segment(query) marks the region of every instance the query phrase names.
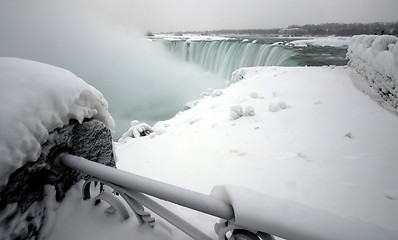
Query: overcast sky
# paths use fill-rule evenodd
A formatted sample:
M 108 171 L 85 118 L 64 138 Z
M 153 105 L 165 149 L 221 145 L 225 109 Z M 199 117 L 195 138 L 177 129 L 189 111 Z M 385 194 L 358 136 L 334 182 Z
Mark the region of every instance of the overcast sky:
M 357 22 L 398 21 L 398 0 L 278 0 L 172 0 L 116 0 L 112 1 L 104 0 L 87 0 L 87 6 L 102 18 L 128 28 L 132 27 L 142 31 L 164 32 L 169 31 L 204 30 L 227 29 L 270 28 L 286 27 L 293 24 L 316 24 L 330 22 L 341 22 L 348 23 Z

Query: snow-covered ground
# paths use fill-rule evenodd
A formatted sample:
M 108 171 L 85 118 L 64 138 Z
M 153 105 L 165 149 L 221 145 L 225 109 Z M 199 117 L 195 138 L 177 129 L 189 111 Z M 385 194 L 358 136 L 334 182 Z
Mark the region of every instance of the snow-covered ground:
M 295 40 L 288 43 L 286 45 L 298 47 L 317 46 L 326 47 L 324 46 L 337 47 L 345 47 L 349 45 L 351 37 L 324 37 L 320 38 L 315 38 L 299 40 Z
M 235 74 L 236 79 L 244 78 L 221 91 L 222 95 L 215 94 L 201 98 L 195 107 L 180 113 L 170 120 L 157 123 L 151 136 L 132 138 L 126 143 L 117 145 L 118 168 L 203 193 L 209 194 L 215 185 L 224 184 L 240 185 L 274 197 L 292 200 L 313 208 L 329 211 L 340 216 L 350 216 L 398 232 L 398 174 L 397 150 L 395 141 L 398 134 L 398 117 L 380 106 L 368 95 L 356 88 L 365 80 L 348 68 L 313 67 L 309 68 L 266 67 L 242 69 Z M 122 223 L 117 216 L 103 215 L 104 207 L 93 207 L 79 198 L 77 189 L 73 189 L 61 205 L 56 223 L 49 239 L 96 239 L 107 239 L 111 236 L 116 236 L 120 239 L 143 239 L 140 229 L 134 219 Z M 216 239 L 212 226 L 218 219 L 163 202 L 168 207 Z M 188 239 L 183 233 L 175 229 L 173 239 Z

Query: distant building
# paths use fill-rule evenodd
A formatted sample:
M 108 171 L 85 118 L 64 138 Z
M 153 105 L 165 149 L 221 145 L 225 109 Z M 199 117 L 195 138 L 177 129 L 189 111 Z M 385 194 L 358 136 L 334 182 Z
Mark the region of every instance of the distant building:
M 155 35 L 150 31 L 149 31 L 144 35 L 147 37 L 152 37 Z
M 299 28 L 284 28 L 279 30 L 279 34 L 286 35 L 288 35 L 291 36 L 289 35 L 298 36 L 302 35 L 306 32 L 303 29 Z

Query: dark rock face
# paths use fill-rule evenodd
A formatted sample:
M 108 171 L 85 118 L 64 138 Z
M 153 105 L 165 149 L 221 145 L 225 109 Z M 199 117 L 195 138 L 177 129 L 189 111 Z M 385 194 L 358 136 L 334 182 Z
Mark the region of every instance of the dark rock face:
M 57 154 L 64 152 L 83 157 L 89 160 L 97 162 L 108 166 L 115 167 L 115 164 L 112 145 L 112 138 L 110 130 L 101 122 L 97 120 L 87 120 L 81 124 L 75 121 L 71 121 L 69 125 L 65 126 L 50 133 L 48 140 L 42 147 L 42 152 L 38 160 L 33 163 L 29 163 L 17 170 L 12 174 L 6 187 L 1 194 L 0 207 L 0 213 L 5 213 L 4 209 L 7 205 L 17 203 L 18 212 L 24 213 L 33 204 L 43 207 L 42 212 L 46 210 L 44 205 L 35 203 L 42 201 L 44 196 L 44 185 L 51 185 L 55 187 L 56 193 L 55 200 L 61 202 L 69 188 L 79 180 L 88 177 L 76 171 L 65 167 L 54 165 L 54 160 Z M 28 225 L 29 232 L 23 231 L 24 237 L 15 232 L 11 239 L 35 239 L 35 235 L 39 232 L 41 224 L 37 224 L 37 218 L 34 226 Z M 0 228 L 10 222 L 13 217 L 11 213 L 9 217 L 0 217 Z M 18 214 L 13 214 L 18 218 Z M 43 216 L 46 214 L 38 214 Z M 29 219 L 24 220 L 29 222 Z

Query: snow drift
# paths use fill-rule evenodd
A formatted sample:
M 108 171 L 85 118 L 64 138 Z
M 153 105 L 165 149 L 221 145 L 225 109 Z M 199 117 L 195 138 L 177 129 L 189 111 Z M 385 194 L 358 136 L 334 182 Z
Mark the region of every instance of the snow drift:
M 390 36 L 386 35 L 382 36 L 368 35 L 359 35 L 353 37 L 349 46 L 347 56 L 350 60 L 349 65 L 366 78 L 370 86 L 383 97 L 383 99 L 393 106 L 394 108 L 398 108 L 398 87 L 397 89 L 398 81 L 398 38 L 394 36 Z
M 93 118 L 102 121 L 108 128 L 113 129 L 114 122 L 108 111 L 108 104 L 101 93 L 70 72 L 66 70 L 45 64 L 16 58 L 0 58 L 0 99 L 2 103 L 0 107 L 0 150 L 1 154 L 0 161 L 0 192 L 5 187 L 12 172 L 29 162 L 36 161 L 41 153 L 41 145 L 46 142 L 50 131 L 68 124 L 71 119 L 81 122 L 87 118 Z

